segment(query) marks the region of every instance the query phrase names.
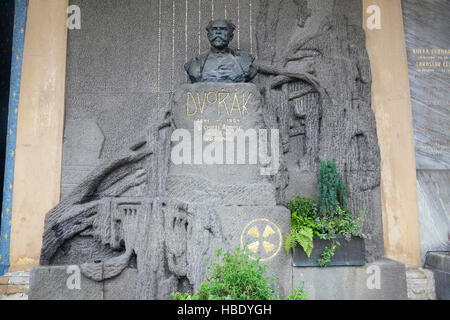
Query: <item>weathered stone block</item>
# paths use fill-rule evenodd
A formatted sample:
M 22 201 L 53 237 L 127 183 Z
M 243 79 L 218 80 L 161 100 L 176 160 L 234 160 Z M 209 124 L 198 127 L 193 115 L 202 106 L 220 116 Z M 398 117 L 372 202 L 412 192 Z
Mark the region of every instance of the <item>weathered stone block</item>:
M 99 300 L 103 299 L 103 284 L 100 282 L 96 282 L 86 278 L 83 276 L 80 277 L 80 290 L 76 289 L 69 289 L 67 284 L 70 274 L 67 273 L 67 266 L 55 266 L 43 267 L 42 266 L 31 269 L 30 274 L 30 279 L 29 300 Z
M 173 119 L 176 129 L 185 131 L 189 140 L 189 146 L 181 151 L 181 142 L 186 145 L 186 136 L 172 146 L 172 160 L 169 171 L 168 191 L 170 195 L 184 201 L 220 205 L 276 205 L 274 188 L 269 182 L 266 176 L 261 174 L 262 162 L 258 152 L 262 146 L 259 144 L 260 130 L 265 128 L 262 112 L 261 98 L 258 88 L 253 84 L 203 83 L 184 85 L 175 92 L 172 107 Z M 175 156 L 183 154 L 183 163 L 174 163 Z M 236 136 L 227 135 L 231 130 Z M 241 134 L 237 134 L 237 130 L 242 130 Z M 199 127 L 194 127 L 197 122 Z
M 305 286 L 305 290 L 308 294 L 308 299 L 315 300 L 407 300 L 407 291 L 405 265 L 397 262 L 384 258 L 375 262 L 362 267 L 337 267 L 315 268 L 308 267 L 304 268 L 299 267 L 293 269 L 293 288 L 298 287 L 303 281 Z
M 426 257 L 425 268 L 431 269 L 434 273 L 435 283 L 436 298 L 440 300 L 450 300 L 450 252 L 428 252 Z
M 31 270 L 30 285 L 30 292 L 29 299 L 32 300 L 131 300 L 135 298 L 134 292 L 137 276 L 137 269 L 128 268 L 122 272 L 122 274 L 112 280 L 107 280 L 103 283 L 90 280 L 81 274 L 80 289 L 69 289 L 67 284 L 70 274 L 67 273 L 67 266 L 59 266 L 55 267 L 36 267 Z
M 246 244 L 255 257 L 261 257 L 261 262 L 268 265 L 268 276 L 274 275 L 280 290 L 281 296 L 286 296 L 290 292 L 292 277 L 292 266 L 291 257 L 286 254 L 283 248 L 283 244 L 285 235 L 290 232 L 290 212 L 284 207 L 257 207 L 235 206 L 217 207 L 218 215 L 223 227 L 224 234 L 232 247 L 240 245 L 242 247 Z
M 412 300 L 436 300 L 435 288 L 435 284 L 433 272 L 430 270 L 423 269 L 416 266 L 409 266 L 406 271 L 407 283 L 408 294 L 408 298 Z
M 448 240 L 450 229 L 450 170 L 417 170 L 417 177 L 418 204 L 419 214 L 419 223 L 421 254 L 421 265 L 425 263 L 427 253 L 431 251 L 446 251 L 450 250 L 450 243 Z
M 433 272 L 435 273 L 434 274 L 436 286 L 435 291 L 436 289 L 436 298 L 439 300 L 450 300 L 450 272 L 446 272 L 437 270 Z

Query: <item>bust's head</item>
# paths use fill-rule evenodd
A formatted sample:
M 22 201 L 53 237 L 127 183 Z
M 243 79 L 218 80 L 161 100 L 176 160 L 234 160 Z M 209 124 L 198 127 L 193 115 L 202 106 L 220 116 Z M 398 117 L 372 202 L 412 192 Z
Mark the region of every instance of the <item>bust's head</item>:
M 235 25 L 229 20 L 224 20 L 215 20 L 211 21 L 206 28 L 208 35 L 208 39 L 212 47 L 220 51 L 226 49 L 234 36 Z

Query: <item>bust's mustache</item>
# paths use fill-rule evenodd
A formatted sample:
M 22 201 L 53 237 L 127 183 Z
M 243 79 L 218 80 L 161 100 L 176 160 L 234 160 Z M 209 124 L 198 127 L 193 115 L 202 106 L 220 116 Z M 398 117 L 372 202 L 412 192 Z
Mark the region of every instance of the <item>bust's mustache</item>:
M 209 38 L 212 40 L 210 41 L 214 41 L 218 39 L 219 39 L 223 41 L 226 41 L 225 37 L 221 36 L 217 36 Z

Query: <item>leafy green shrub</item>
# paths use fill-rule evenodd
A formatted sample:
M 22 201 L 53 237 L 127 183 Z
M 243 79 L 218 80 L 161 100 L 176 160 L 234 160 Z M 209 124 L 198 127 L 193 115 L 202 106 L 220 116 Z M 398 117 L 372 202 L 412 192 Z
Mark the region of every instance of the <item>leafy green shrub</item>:
M 356 237 L 367 238 L 368 236 L 363 233 L 363 224 L 365 212 L 361 211 L 353 213 L 346 208 L 348 190 L 348 186 L 342 183 L 342 179 L 336 168 L 336 163 L 329 161 L 322 161 L 319 176 L 319 197 L 318 202 L 309 198 L 303 198 L 299 196 L 291 201 L 286 206 L 291 212 L 291 232 L 287 234 L 284 243 L 284 247 L 287 254 L 292 250 L 294 251 L 297 244 L 301 246 L 309 258 L 313 249 L 313 242 L 314 238 L 326 240 L 333 240 L 331 248 L 326 248 L 317 262 L 320 266 L 324 267 L 329 263 L 340 243 L 334 241 L 338 235 L 344 236 L 347 241 L 351 240 L 352 236 Z
M 304 290 L 304 284 L 303 284 L 299 287 L 297 287 L 294 291 L 293 290 L 287 298 L 286 296 L 286 300 L 307 300 L 308 295 Z
M 228 253 L 223 254 L 221 249 L 217 250 L 216 254 L 217 262 L 208 264 L 208 270 L 207 281 L 202 283 L 197 293 L 193 295 L 177 293 L 173 294 L 174 300 L 271 300 L 278 299 L 278 295 L 275 288 L 273 277 L 269 280 L 264 277 L 266 270 L 266 265 L 259 263 L 259 260 L 252 260 L 249 253 L 237 247 L 233 255 Z
M 183 294 L 179 292 L 175 292 L 177 293 L 172 294 L 173 299 L 176 300 L 181 300 L 179 301 L 186 300 L 194 300 L 196 299 L 192 299 L 192 297 L 188 294 L 190 293 L 185 293 Z

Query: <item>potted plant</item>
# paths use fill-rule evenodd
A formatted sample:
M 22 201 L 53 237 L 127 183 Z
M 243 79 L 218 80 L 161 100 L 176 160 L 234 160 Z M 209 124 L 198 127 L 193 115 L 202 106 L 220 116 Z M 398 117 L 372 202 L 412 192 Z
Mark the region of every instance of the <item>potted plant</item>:
M 328 160 L 321 162 L 318 187 L 318 201 L 305 197 L 297 197 L 287 204 L 287 208 L 291 211 L 291 231 L 285 238 L 284 246 L 287 254 L 293 250 L 293 265 L 306 267 L 317 266 L 356 266 L 365 264 L 365 250 L 364 239 L 369 237 L 362 232 L 364 216 L 365 212 L 361 211 L 354 213 L 347 209 L 348 186 L 344 184 L 334 162 Z

